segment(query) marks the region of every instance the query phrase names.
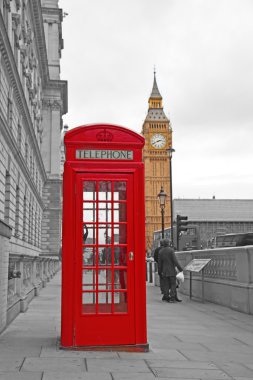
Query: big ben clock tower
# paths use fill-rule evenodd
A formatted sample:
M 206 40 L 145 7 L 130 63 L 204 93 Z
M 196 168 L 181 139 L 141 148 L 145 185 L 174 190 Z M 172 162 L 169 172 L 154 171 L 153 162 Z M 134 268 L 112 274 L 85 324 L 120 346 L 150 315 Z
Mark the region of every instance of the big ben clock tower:
M 161 230 L 161 211 L 157 197 L 162 185 L 164 190 L 168 195 L 166 203 L 165 214 L 165 227 L 169 227 L 171 223 L 170 180 L 171 180 L 168 149 L 172 147 L 172 131 L 169 119 L 166 116 L 163 109 L 162 97 L 158 89 L 156 78 L 156 74 L 154 71 L 154 79 L 152 91 L 149 100 L 149 106 L 147 115 L 142 128 L 142 133 L 145 138 L 145 145 L 143 155 L 143 159 L 145 166 L 145 194 L 146 216 L 146 249 L 149 250 L 152 248 L 153 238 L 153 232 L 157 230 Z

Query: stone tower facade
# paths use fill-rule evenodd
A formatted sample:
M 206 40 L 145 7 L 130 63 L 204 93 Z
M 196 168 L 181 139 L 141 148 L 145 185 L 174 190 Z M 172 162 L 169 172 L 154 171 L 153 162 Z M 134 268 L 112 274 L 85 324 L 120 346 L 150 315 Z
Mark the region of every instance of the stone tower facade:
M 143 155 L 143 159 L 145 166 L 145 193 L 146 215 L 146 251 L 152 250 L 153 236 L 154 231 L 161 229 L 161 211 L 157 195 L 158 195 L 162 186 L 167 195 L 165 211 L 165 228 L 170 227 L 171 221 L 171 204 L 170 183 L 171 179 L 170 166 L 170 159 L 168 153 L 168 149 L 172 147 L 172 131 L 169 119 L 166 116 L 163 110 L 163 100 L 158 88 L 156 80 L 156 73 L 154 73 L 154 79 L 152 91 L 148 102 L 149 104 L 148 113 L 145 119 L 142 129 L 142 133 L 145 138 L 145 145 Z
M 61 216 L 62 200 L 61 154 L 61 142 L 62 116 L 67 110 L 67 89 L 65 81 L 60 80 L 60 65 L 61 51 L 63 46 L 61 22 L 62 24 L 62 10 L 58 8 L 58 0 L 42 0 L 42 13 L 48 62 L 49 80 L 43 99 L 43 116 L 42 155 L 47 176 L 47 179 L 44 185 L 43 192 L 43 199 L 45 206 L 43 214 L 42 227 L 42 255 L 58 255 L 59 250 L 61 243 L 61 226 L 62 220 Z

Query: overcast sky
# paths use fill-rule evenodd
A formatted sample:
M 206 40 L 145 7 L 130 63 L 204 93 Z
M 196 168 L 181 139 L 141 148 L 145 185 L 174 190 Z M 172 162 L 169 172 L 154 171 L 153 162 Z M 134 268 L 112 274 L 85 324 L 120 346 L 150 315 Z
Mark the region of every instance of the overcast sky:
M 253 0 L 73 0 L 60 0 L 59 5 L 68 15 L 64 17 L 63 26 L 64 49 L 62 53 L 61 70 L 61 78 L 68 80 L 69 112 L 64 117 L 64 122 L 71 128 L 89 123 L 104 122 L 123 125 L 140 133 L 148 110 L 148 99 L 152 90 L 154 64 L 156 68 L 158 87 L 163 98 L 165 114 L 170 118 L 173 130 L 173 146 L 176 151 L 173 157 L 173 197 L 178 198 L 210 198 L 214 195 L 218 198 L 252 198 L 253 194 L 253 15 Z

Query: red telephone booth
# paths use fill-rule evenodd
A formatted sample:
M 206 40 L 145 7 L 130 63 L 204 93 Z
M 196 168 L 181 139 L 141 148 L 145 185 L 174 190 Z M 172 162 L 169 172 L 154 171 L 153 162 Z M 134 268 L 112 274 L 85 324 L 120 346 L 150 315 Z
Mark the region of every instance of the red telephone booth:
M 144 168 L 142 160 L 142 149 L 144 145 L 144 139 L 141 135 L 120 126 L 100 124 L 83 126 L 71 130 L 65 134 L 66 158 L 63 183 L 63 230 L 62 263 L 62 320 L 61 343 L 62 348 L 90 349 L 92 347 L 106 347 L 137 351 L 148 351 L 146 332 L 145 244 L 144 189 Z

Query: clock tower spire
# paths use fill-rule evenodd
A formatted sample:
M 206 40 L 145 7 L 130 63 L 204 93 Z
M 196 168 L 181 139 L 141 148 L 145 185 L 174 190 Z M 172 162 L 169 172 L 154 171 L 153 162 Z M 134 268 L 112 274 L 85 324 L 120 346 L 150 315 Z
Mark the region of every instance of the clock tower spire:
M 172 131 L 169 119 L 168 119 L 163 110 L 163 99 L 159 91 L 156 79 L 156 71 L 154 71 L 153 87 L 148 102 L 148 112 L 142 127 L 142 133 L 145 138 L 145 145 L 143 155 L 143 159 L 145 166 L 145 192 L 146 214 L 146 249 L 151 251 L 153 242 L 153 235 L 154 231 L 161 230 L 161 211 L 157 197 L 162 185 L 168 196 L 166 202 L 165 215 L 165 228 L 170 227 L 170 220 L 171 214 L 170 203 L 170 180 L 171 180 L 168 149 L 172 147 Z

